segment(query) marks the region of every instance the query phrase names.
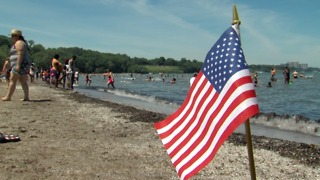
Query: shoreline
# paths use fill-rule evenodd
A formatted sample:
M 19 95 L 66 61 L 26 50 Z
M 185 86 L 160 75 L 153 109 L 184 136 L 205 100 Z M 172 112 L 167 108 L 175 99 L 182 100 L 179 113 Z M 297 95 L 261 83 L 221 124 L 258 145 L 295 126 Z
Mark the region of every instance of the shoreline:
M 0 173 L 4 179 L 83 179 L 178 179 L 167 154 L 153 127 L 153 123 L 164 119 L 167 115 L 143 110 L 111 102 L 91 98 L 76 92 L 50 88 L 40 80 L 30 85 L 30 92 L 31 102 L 23 102 L 18 99 L 23 96 L 19 84 L 11 102 L 0 102 L 1 119 L 0 124 L 0 132 L 11 134 L 19 134 L 21 138 L 20 142 L 0 144 L 3 151 L 0 152 L 1 165 Z M 257 179 L 295 179 L 299 178 L 310 179 L 318 179 L 320 174 L 320 146 L 256 136 L 252 136 L 252 140 L 256 169 Z M 243 179 L 250 179 L 249 164 L 248 166 L 245 138 L 243 134 L 233 133 L 222 146 L 211 163 L 196 175 L 194 179 L 228 179 L 232 178 Z M 2 97 L 6 91 L 6 83 L 0 82 Z
M 281 116 L 274 113 L 260 113 L 251 118 L 250 118 L 251 130 L 252 135 L 269 137 L 270 138 L 274 138 L 302 143 L 320 145 L 320 135 L 318 132 L 319 127 L 319 123 L 313 122 L 307 120 L 303 117 L 299 117 L 294 120 L 292 119 L 293 126 L 283 126 L 289 123 L 281 124 L 283 120 L 288 122 L 286 118 L 289 118 L 285 115 Z M 92 93 L 92 92 L 85 89 L 80 88 L 75 90 L 85 96 L 95 99 L 100 99 L 100 100 L 137 108 L 143 110 L 157 113 L 162 114 L 168 116 L 176 111 L 180 107 L 176 105 L 164 104 L 155 101 L 151 102 L 146 100 L 142 100 L 135 98 L 108 93 L 104 92 L 104 95 Z M 245 128 L 243 124 L 237 128 L 234 132 L 245 134 Z M 312 132 L 311 123 L 313 127 L 314 125 L 313 134 Z M 305 126 L 305 129 L 301 129 L 301 126 Z
M 320 168 L 320 146 L 317 144 L 310 144 L 282 139 L 263 136 L 252 135 L 253 146 L 257 146 L 256 148 L 268 150 L 272 149 L 274 151 L 279 152 L 286 157 L 293 158 L 298 160 L 302 163 L 313 166 L 318 164 Z M 113 102 L 105 101 L 89 97 L 82 94 L 77 93 L 73 93 L 70 97 L 74 100 L 80 103 L 93 103 L 91 102 L 97 103 L 108 106 L 112 106 L 113 110 L 120 113 L 127 114 L 127 109 L 131 109 L 128 111 L 131 112 L 130 116 L 128 117 L 131 122 L 135 122 L 154 123 L 165 119 L 168 115 L 156 112 L 148 111 L 130 106 L 120 104 Z M 245 135 L 241 130 L 236 133 L 237 129 L 226 141 L 238 145 L 246 146 L 246 142 Z M 296 149 L 299 153 L 292 153 L 288 151 L 284 151 L 280 152 L 283 149 L 287 148 L 289 146 L 291 150 Z M 311 154 L 304 154 L 303 151 L 309 151 Z M 311 149 L 319 149 L 313 153 Z M 151 118 L 150 121 L 146 118 Z M 283 130 L 277 129 L 281 132 Z M 139 119 L 142 115 L 143 118 Z

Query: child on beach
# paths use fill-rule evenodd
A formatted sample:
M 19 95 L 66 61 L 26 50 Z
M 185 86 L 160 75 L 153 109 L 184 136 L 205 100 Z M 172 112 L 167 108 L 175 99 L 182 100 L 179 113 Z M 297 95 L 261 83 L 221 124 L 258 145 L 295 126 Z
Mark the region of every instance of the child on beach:
M 107 75 L 108 79 L 107 85 L 109 89 L 109 85 L 110 85 L 114 88 L 115 88 L 114 84 L 114 80 L 112 72 L 108 69 L 107 70 L 106 77 Z
M 91 78 L 87 72 L 85 79 L 86 81 L 86 86 L 90 86 L 92 81 Z

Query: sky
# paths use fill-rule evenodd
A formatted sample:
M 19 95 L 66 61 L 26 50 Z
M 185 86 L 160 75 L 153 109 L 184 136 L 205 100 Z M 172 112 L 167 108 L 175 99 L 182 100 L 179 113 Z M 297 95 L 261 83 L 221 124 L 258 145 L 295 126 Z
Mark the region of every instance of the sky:
M 102 52 L 126 54 L 131 57 L 140 57 L 150 59 L 161 57 L 179 59 L 183 58 L 194 60 L 203 61 L 211 47 L 231 24 L 232 20 L 232 5 L 236 5 L 241 22 L 240 31 L 243 51 L 248 64 L 258 64 L 277 65 L 289 62 L 297 61 L 302 64 L 307 64 L 311 67 L 320 67 L 320 30 L 320 0 L 283 0 L 267 1 L 245 0 L 142 0 L 36 0 L 29 1 L 21 0 L 1 1 L 0 12 L 0 35 L 8 35 L 13 28 L 17 28 L 23 31 L 25 39 L 32 40 L 37 44 L 42 44 L 45 48 L 68 47 L 78 47 Z

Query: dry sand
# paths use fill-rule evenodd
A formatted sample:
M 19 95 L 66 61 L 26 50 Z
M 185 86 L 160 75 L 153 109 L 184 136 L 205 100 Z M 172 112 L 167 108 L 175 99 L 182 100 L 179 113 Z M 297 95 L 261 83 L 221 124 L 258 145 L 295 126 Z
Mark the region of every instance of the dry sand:
M 89 98 L 75 92 L 50 88 L 40 80 L 30 85 L 31 102 L 23 102 L 18 99 L 23 97 L 20 84 L 18 85 L 11 102 L 0 102 L 0 132 L 8 134 L 19 134 L 22 140 L 18 142 L 0 144 L 0 180 L 39 179 L 95 179 L 118 180 L 162 180 L 179 179 L 153 126 L 153 122 L 163 120 L 167 115 L 141 110 L 135 108 Z M 253 137 L 254 154 L 256 169 L 257 179 L 320 179 L 320 148 L 317 146 L 261 137 Z M 233 134 L 223 145 L 212 162 L 191 179 L 250 179 L 250 174 L 244 136 L 240 134 Z M 6 94 L 6 83 L 0 81 L 1 97 Z

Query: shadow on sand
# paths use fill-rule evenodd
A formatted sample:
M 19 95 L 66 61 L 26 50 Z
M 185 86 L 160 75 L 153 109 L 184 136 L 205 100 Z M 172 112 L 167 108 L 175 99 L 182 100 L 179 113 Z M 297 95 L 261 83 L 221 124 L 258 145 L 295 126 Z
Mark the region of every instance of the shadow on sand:
M 50 102 L 53 100 L 49 99 L 37 99 L 33 100 L 28 101 L 30 102 Z

